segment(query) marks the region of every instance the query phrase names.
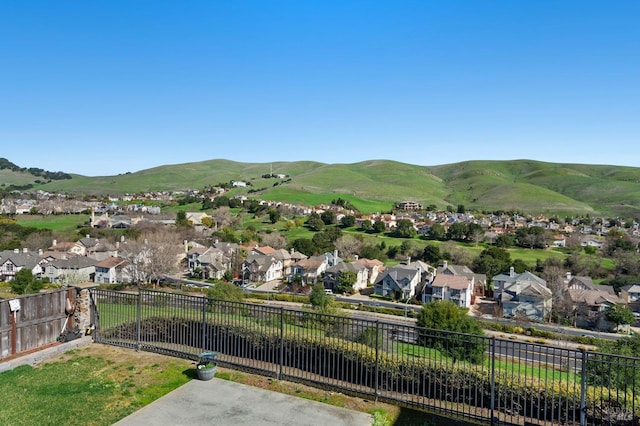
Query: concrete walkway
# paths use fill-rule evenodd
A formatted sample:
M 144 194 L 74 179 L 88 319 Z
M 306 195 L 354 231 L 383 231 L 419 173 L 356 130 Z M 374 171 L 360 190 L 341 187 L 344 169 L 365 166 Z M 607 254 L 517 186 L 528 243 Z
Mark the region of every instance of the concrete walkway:
M 369 414 L 337 407 L 322 403 L 215 378 L 209 381 L 193 380 L 116 423 L 117 426 L 203 426 L 207 425 L 248 426 L 260 425 L 265 426 L 317 426 L 321 425 L 342 426 L 371 426 L 374 418 Z

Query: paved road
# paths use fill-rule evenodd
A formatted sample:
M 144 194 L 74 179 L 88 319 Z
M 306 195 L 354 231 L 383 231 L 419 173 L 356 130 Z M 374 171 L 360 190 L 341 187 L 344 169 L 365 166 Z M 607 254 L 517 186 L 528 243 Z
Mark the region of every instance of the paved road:
M 117 426 L 205 426 L 213 425 L 236 426 L 316 426 L 320 425 L 343 426 L 370 426 L 373 422 L 373 417 L 368 414 L 249 386 L 214 378 L 208 381 L 193 380 L 159 399 L 115 424 Z

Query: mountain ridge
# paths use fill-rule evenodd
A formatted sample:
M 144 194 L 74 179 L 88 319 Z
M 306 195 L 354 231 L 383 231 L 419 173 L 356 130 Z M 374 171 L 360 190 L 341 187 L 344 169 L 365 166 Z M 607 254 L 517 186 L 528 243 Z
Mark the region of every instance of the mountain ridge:
M 356 205 L 369 205 L 373 208 L 383 209 L 401 201 L 416 201 L 426 206 L 432 204 L 441 207 L 463 205 L 469 210 L 514 210 L 531 213 L 556 213 L 578 215 L 607 214 L 611 215 L 640 216 L 640 168 L 623 166 L 553 163 L 525 159 L 519 160 L 475 160 L 432 166 L 414 165 L 391 160 L 368 160 L 355 163 L 338 163 L 332 164 L 310 161 L 246 163 L 223 159 L 213 159 L 204 161 L 159 166 L 132 173 L 93 177 L 71 174 L 71 179 L 44 181 L 23 171 L 0 170 L 0 182 L 15 185 L 31 185 L 34 189 L 92 195 L 113 195 L 157 191 L 172 191 L 201 189 L 236 180 L 246 181 L 251 185 L 247 188 L 233 188 L 229 195 L 244 195 L 267 200 L 309 203 L 327 203 L 338 197 L 348 199 Z M 268 179 L 263 176 L 285 174 L 287 179 Z

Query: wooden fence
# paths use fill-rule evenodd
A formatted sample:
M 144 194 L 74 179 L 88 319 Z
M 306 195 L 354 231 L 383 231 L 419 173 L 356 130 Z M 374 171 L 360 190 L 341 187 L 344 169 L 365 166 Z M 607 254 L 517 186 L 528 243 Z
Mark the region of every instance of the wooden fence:
M 22 296 L 15 299 L 0 301 L 0 360 L 55 343 L 68 324 L 73 324 L 73 318 L 66 312 L 75 310 L 76 298 L 74 289 L 61 289 L 44 293 Z M 19 309 L 16 309 L 19 301 Z

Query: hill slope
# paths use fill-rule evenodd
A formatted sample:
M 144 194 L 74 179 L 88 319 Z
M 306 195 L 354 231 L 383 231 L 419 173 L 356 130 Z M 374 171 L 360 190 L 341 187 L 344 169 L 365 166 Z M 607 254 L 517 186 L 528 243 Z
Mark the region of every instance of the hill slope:
M 472 161 L 427 167 L 385 160 L 374 160 L 350 164 L 327 164 L 307 161 L 301 162 L 244 163 L 218 159 L 199 162 L 163 166 L 115 176 L 91 177 L 72 175 L 72 179 L 53 181 L 33 186 L 38 189 L 100 195 L 144 192 L 149 191 L 200 189 L 233 180 L 241 180 L 251 183 L 250 188 L 234 188 L 230 194 L 248 194 L 257 198 L 312 204 L 327 203 L 338 197 L 348 199 L 363 211 L 389 210 L 394 203 L 406 200 L 421 202 L 425 205 L 434 204 L 440 208 L 462 204 L 468 209 L 495 210 L 517 210 L 530 213 L 593 214 L 640 216 L 640 168 L 616 166 L 547 163 L 528 160 L 506 161 Z M 286 174 L 288 179 L 264 179 L 272 170 L 274 174 Z M 19 178 L 12 174 L 11 183 L 20 184 Z M 32 175 L 28 183 L 35 182 Z

